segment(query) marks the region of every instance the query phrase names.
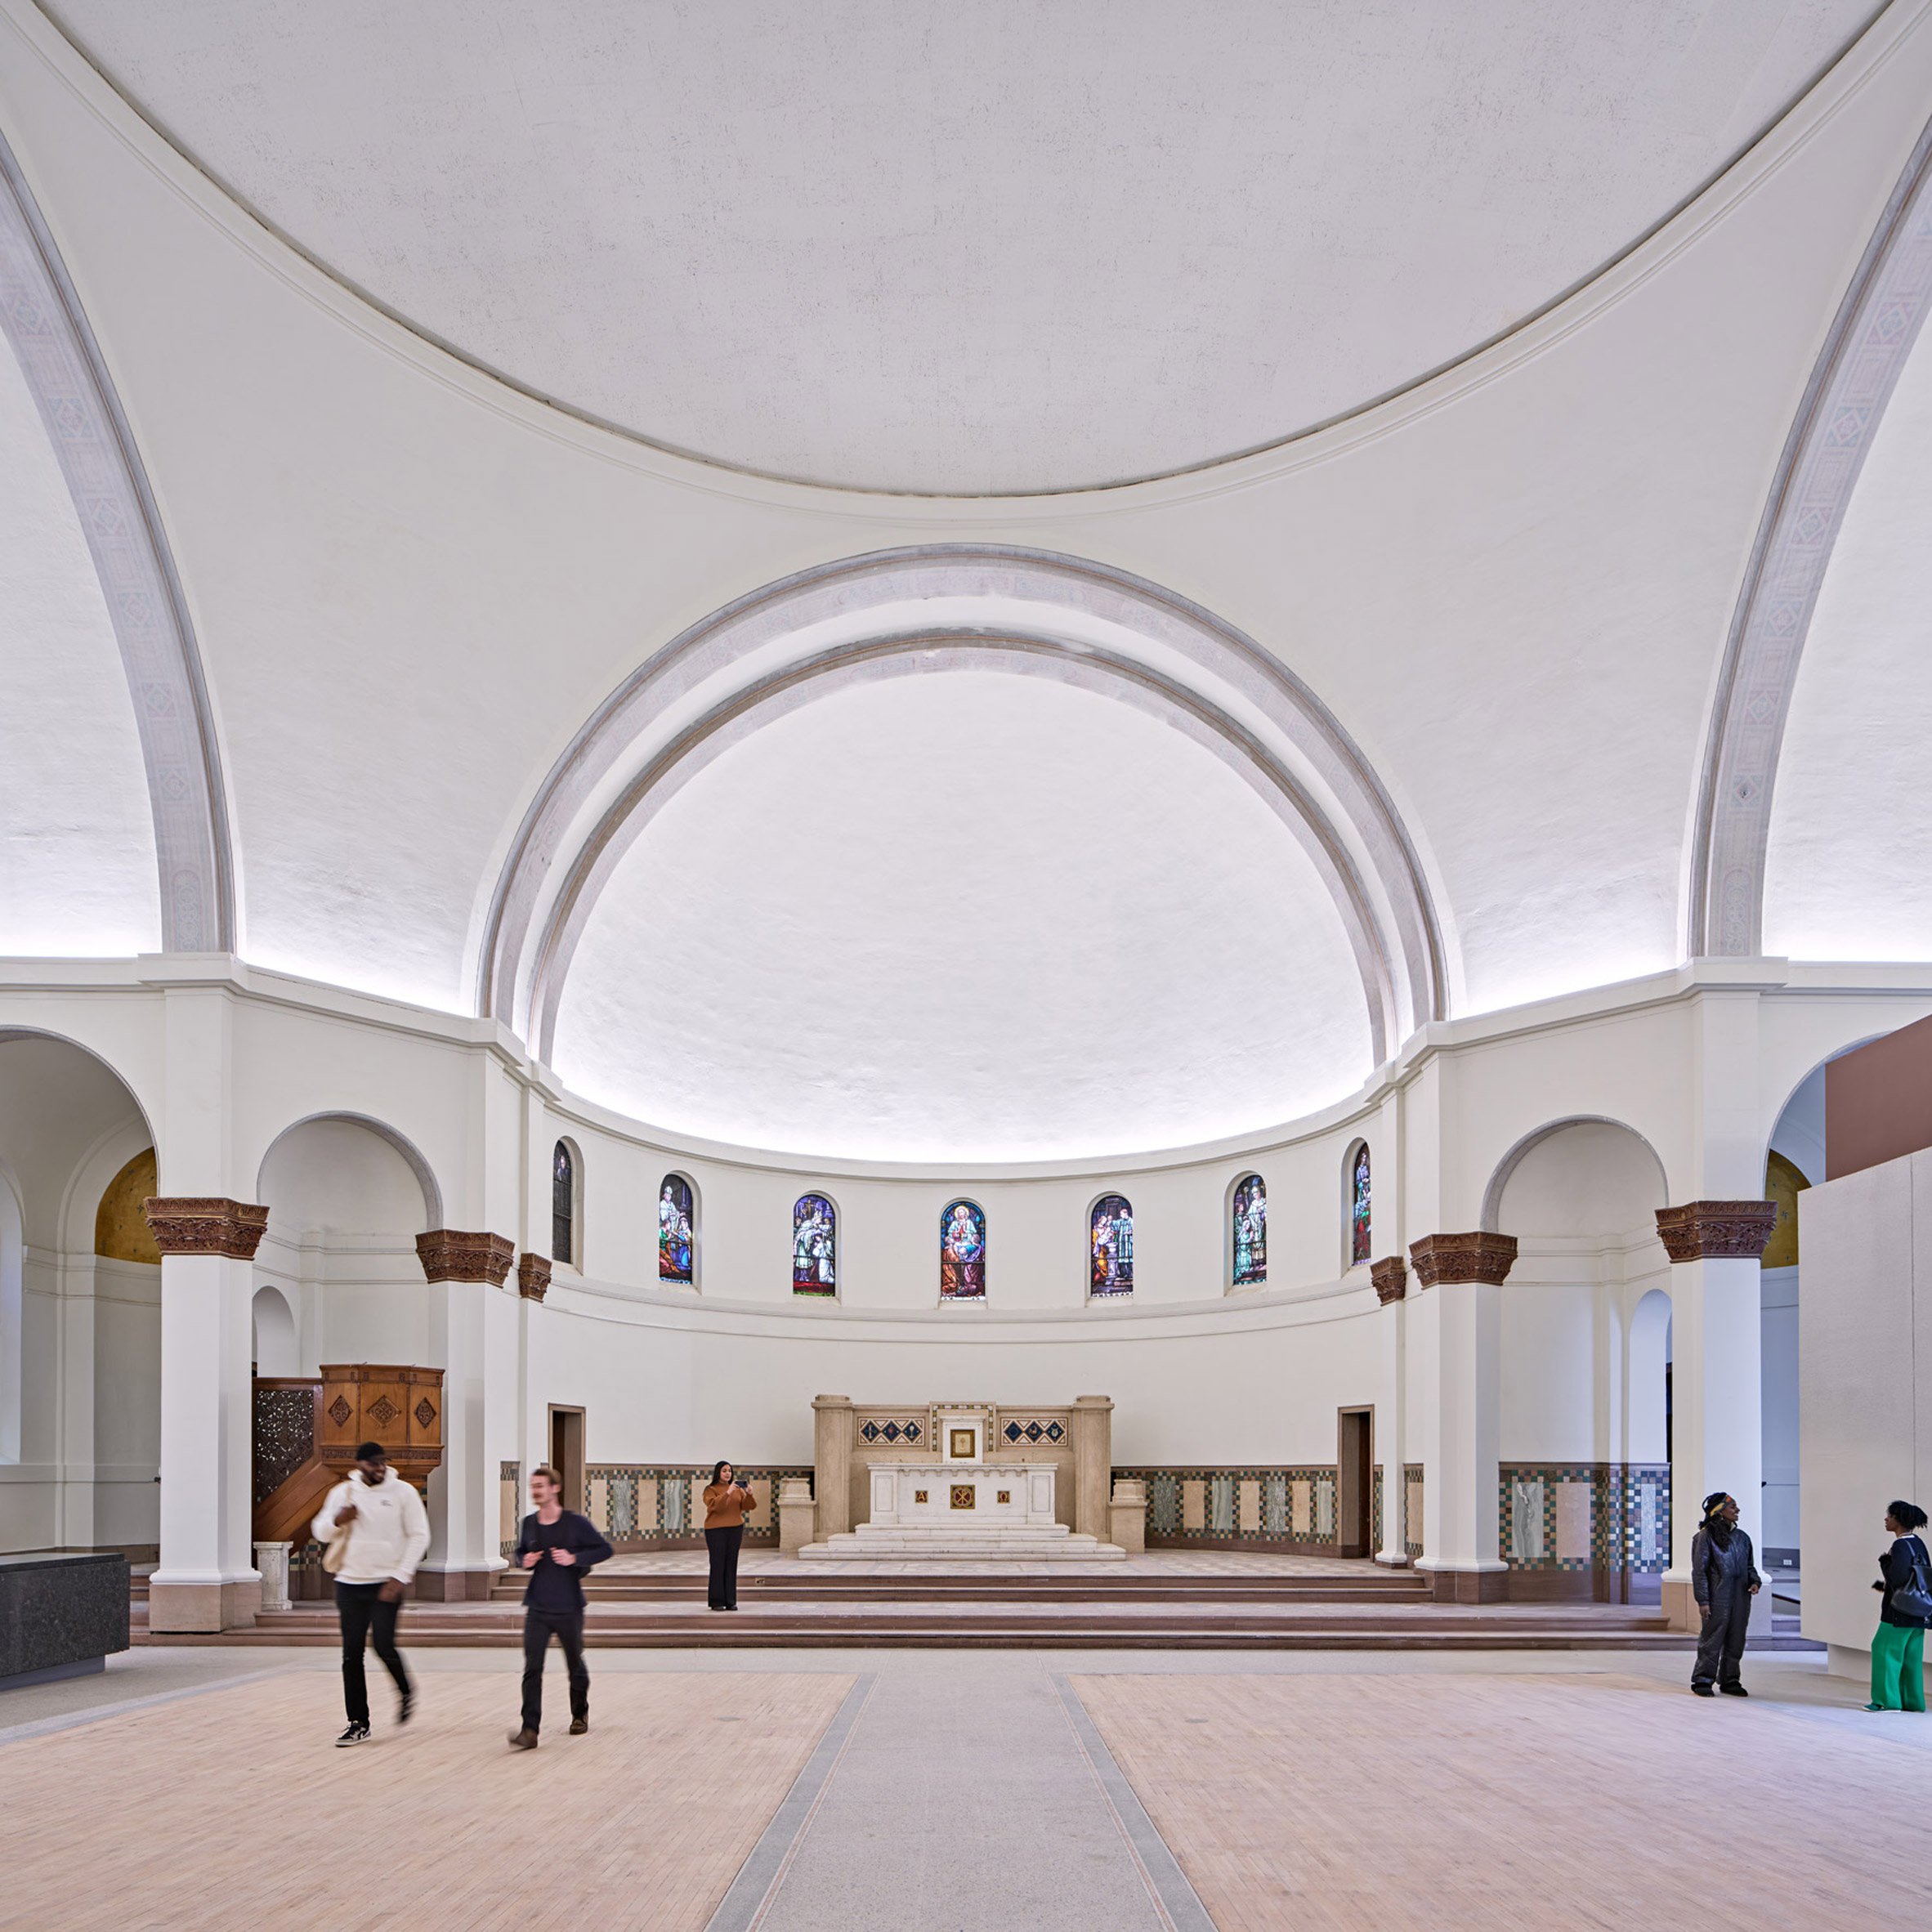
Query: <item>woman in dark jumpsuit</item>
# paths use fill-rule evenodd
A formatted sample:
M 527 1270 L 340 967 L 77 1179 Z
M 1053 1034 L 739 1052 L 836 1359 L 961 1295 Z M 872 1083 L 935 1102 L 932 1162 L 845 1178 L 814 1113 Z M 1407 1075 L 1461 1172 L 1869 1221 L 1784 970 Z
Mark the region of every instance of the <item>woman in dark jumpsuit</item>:
M 1693 1540 L 1691 1554 L 1692 1583 L 1703 1620 L 1691 1685 L 1695 1694 L 1709 1697 L 1717 1691 L 1739 1697 L 1748 1695 L 1740 1679 L 1740 1665 L 1748 1627 L 1751 1599 L 1760 1590 L 1762 1581 L 1755 1567 L 1751 1540 L 1737 1525 L 1739 1509 L 1735 1500 L 1724 1492 L 1715 1492 L 1705 1499 L 1703 1523 Z

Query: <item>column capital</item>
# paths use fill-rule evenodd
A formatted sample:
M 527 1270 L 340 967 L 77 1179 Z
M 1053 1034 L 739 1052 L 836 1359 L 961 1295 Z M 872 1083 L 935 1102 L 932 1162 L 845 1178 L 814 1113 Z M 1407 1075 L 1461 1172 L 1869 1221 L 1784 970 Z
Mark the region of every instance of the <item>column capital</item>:
M 1517 1256 L 1518 1241 L 1514 1237 L 1489 1231 L 1429 1234 L 1411 1244 L 1409 1250 L 1420 1288 L 1427 1289 L 1440 1284 L 1478 1283 L 1500 1286 L 1506 1278 Z
M 518 1258 L 517 1270 L 519 1293 L 522 1298 L 542 1303 L 552 1278 L 553 1263 L 551 1259 L 530 1251 L 525 1251 Z
M 1672 1263 L 1707 1259 L 1760 1259 L 1770 1238 L 1776 1213 L 1775 1203 L 1760 1200 L 1706 1200 L 1656 1210 L 1657 1232 Z
M 416 1237 L 417 1252 L 428 1282 L 472 1282 L 499 1286 L 503 1284 L 517 1252 L 512 1241 L 488 1232 L 467 1232 L 445 1228 L 427 1231 Z
M 149 1197 L 143 1201 L 142 1213 L 162 1254 L 213 1256 L 242 1260 L 252 1260 L 268 1223 L 269 1210 L 267 1205 L 244 1203 L 226 1197 Z
M 1381 1304 L 1386 1305 L 1406 1297 L 1407 1264 L 1400 1255 L 1392 1255 L 1374 1262 L 1371 1266 L 1371 1280 Z

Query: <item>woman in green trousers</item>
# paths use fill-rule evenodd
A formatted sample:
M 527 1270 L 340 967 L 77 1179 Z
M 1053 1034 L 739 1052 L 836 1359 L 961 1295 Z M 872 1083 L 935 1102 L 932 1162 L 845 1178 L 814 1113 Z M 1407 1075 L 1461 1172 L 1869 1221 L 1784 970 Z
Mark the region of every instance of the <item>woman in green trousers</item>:
M 1872 1586 L 1883 1592 L 1881 1617 L 1872 1649 L 1872 1701 L 1865 1708 L 1869 1711 L 1893 1710 L 1925 1712 L 1923 1659 L 1926 1626 L 1932 1620 L 1932 1568 L 1925 1541 L 1916 1532 L 1927 1523 L 1926 1512 L 1908 1501 L 1895 1500 L 1889 1505 L 1885 1527 L 1895 1540 L 1881 1558 L 1881 1579 Z

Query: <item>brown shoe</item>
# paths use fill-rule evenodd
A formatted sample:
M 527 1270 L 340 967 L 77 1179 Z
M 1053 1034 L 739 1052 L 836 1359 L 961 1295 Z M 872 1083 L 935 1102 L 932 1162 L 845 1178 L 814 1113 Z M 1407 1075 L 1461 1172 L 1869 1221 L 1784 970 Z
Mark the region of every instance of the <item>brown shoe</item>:
M 525 1727 L 509 1735 L 508 1742 L 512 1748 L 527 1750 L 536 1748 L 539 1743 L 539 1733 Z
M 589 1728 L 587 1716 L 573 1717 L 569 1727 L 569 1734 L 575 1736 L 586 1734 Z

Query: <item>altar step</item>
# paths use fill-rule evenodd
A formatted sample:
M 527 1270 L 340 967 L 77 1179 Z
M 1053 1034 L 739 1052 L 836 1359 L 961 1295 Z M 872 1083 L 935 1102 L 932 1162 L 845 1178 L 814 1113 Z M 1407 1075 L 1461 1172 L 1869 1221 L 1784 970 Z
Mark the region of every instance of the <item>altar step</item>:
M 1364 1563 L 1359 1574 L 1151 1576 L 1125 1566 L 1057 1566 L 1051 1575 L 934 1572 L 873 1573 L 821 1563 L 812 1574 L 745 1572 L 738 1579 L 740 1603 L 1028 1603 L 1307 1604 L 1433 1601 L 1428 1577 L 1411 1571 L 1378 1571 Z M 583 1580 L 590 1602 L 686 1603 L 705 1589 L 702 1574 L 624 1574 L 599 1570 Z M 525 1585 L 520 1573 L 505 1571 L 494 1581 L 490 1595 L 494 1601 L 521 1602 Z
M 799 1549 L 798 1558 L 819 1562 L 915 1559 L 945 1562 L 1040 1562 L 1071 1565 L 1120 1563 L 1126 1559 L 1125 1549 L 1058 1524 L 1025 1527 L 892 1527 L 869 1523 Z
M 736 1615 L 714 1614 L 690 1599 L 681 1603 L 593 1603 L 586 1617 L 586 1644 L 593 1648 L 817 1648 L 877 1647 L 1111 1648 L 1237 1651 L 1311 1650 L 1533 1650 L 1690 1648 L 1692 1639 L 1668 1629 L 1655 1610 L 1593 1604 L 1463 1607 L 1420 1603 L 1256 1606 L 1206 1603 L 861 1603 L 748 1602 Z M 475 1647 L 512 1649 L 521 1643 L 522 1611 L 512 1602 L 410 1605 L 400 1630 L 404 1648 Z M 253 1629 L 213 1636 L 150 1635 L 143 1608 L 134 1618 L 136 1643 L 331 1648 L 339 1641 L 333 1606 L 306 1604 L 262 1615 Z M 1773 1637 L 1753 1648 L 1816 1648 L 1790 1638 Z

